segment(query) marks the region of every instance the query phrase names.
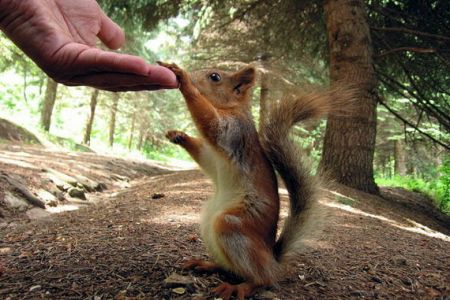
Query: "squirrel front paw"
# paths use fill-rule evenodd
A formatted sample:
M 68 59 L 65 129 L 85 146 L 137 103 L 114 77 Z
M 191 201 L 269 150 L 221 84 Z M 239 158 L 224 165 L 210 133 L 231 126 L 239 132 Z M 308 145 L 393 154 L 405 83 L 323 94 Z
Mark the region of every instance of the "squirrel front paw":
M 166 63 L 158 61 L 158 65 L 165 67 L 171 70 L 177 77 L 181 84 L 185 79 L 186 79 L 188 75 L 187 72 L 182 69 L 177 65 L 173 63 Z
M 173 130 L 166 132 L 166 138 L 170 140 L 169 141 L 175 144 L 181 144 L 185 142 L 189 136 L 185 133 L 181 131 Z

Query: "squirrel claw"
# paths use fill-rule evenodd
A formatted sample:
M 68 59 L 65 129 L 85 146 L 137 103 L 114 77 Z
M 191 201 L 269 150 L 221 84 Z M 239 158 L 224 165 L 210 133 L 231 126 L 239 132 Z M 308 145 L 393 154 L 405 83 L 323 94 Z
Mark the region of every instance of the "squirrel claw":
M 157 61 L 157 64 L 161 66 L 169 69 L 178 77 L 180 77 L 184 72 L 177 64 L 173 63 L 167 63 L 159 61 Z
M 174 63 L 167 63 L 159 61 L 156 62 L 156 63 L 161 66 L 164 67 L 171 69 L 174 68 L 178 68 L 179 70 L 179 67 Z
M 170 131 L 168 131 L 165 136 L 169 139 L 169 141 L 175 144 L 181 144 L 186 141 L 186 140 L 188 136 L 186 133 L 180 131 L 172 130 Z

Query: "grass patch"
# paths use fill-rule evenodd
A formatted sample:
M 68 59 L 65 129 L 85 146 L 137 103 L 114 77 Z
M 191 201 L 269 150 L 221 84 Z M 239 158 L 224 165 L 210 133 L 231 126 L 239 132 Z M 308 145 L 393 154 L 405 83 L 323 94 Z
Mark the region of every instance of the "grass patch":
M 415 178 L 411 176 L 396 176 L 389 178 L 376 178 L 375 180 L 378 185 L 384 186 L 401 187 L 416 192 L 424 194 L 433 199 L 437 207 L 443 212 L 448 215 L 450 215 L 450 159 L 447 159 L 439 169 L 439 176 L 434 180 L 425 180 L 421 178 Z
M 351 198 L 345 196 L 337 195 L 335 197 L 336 201 L 340 203 L 345 205 L 352 206 L 355 204 L 355 200 Z
M 45 138 L 49 140 L 51 142 L 71 151 L 86 152 L 94 152 L 87 146 L 83 145 L 76 142 L 72 139 L 63 137 L 56 136 L 45 133 Z

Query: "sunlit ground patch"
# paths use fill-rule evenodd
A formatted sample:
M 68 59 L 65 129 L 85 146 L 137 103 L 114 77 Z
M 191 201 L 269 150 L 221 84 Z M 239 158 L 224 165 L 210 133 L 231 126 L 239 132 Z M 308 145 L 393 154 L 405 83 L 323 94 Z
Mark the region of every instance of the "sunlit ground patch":
M 365 212 L 359 209 L 344 204 L 333 202 L 328 202 L 323 204 L 333 208 L 337 208 L 354 214 L 372 218 L 379 220 L 397 228 L 403 229 L 403 230 L 416 233 L 430 237 L 437 238 L 445 241 L 450 242 L 450 237 L 440 232 L 433 230 L 428 227 L 416 222 L 409 219 L 405 219 L 412 225 L 410 226 L 405 225 L 393 220 L 386 217 Z

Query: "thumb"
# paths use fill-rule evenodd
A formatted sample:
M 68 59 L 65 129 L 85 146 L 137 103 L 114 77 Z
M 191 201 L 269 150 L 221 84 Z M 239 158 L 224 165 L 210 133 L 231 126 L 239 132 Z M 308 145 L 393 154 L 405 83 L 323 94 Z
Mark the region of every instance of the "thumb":
M 99 39 L 108 47 L 111 49 L 117 49 L 121 47 L 125 42 L 125 36 L 122 28 L 113 21 L 102 11 L 101 22 L 100 30 L 98 34 Z

